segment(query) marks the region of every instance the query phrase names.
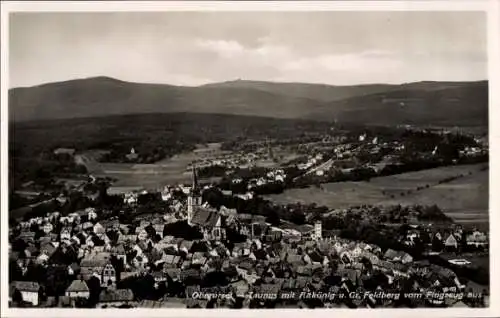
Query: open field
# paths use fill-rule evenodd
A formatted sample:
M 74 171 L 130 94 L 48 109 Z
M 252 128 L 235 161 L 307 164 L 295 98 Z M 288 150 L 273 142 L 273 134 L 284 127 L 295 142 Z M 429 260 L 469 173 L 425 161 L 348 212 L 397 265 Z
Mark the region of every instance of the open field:
M 223 151 L 214 146 L 219 144 L 209 144 L 208 148 L 200 144 L 194 151 L 184 152 L 151 164 L 120 163 L 98 162 L 94 151 L 85 152 L 78 155 L 78 162 L 84 164 L 92 175 L 99 177 L 110 177 L 117 180 L 113 185 L 121 187 L 124 186 L 140 187 L 148 189 L 154 189 L 169 184 L 187 183 L 191 182 L 191 172 L 188 167 L 194 162 L 207 158 L 222 156 L 229 151 Z M 268 168 L 278 167 L 280 163 L 267 159 L 260 159 L 255 161 L 256 166 Z M 282 161 L 296 158 L 297 154 L 289 152 L 284 151 L 280 152 L 284 157 Z
M 284 204 L 293 202 L 314 203 L 332 208 L 343 208 L 365 204 L 399 204 L 406 205 L 415 204 L 430 205 L 437 204 L 448 215 L 458 222 L 463 223 L 488 224 L 489 186 L 489 170 L 479 171 L 485 164 L 477 165 L 451 166 L 391 176 L 375 178 L 368 182 L 343 182 L 324 184 L 320 189 L 313 187 L 305 189 L 290 189 L 279 195 L 270 195 L 266 197 L 275 202 Z M 460 175 L 465 176 L 447 183 L 437 184 L 440 179 Z M 423 187 L 422 189 L 417 191 L 417 187 Z M 424 187 L 429 184 L 429 188 Z
M 168 184 L 189 183 L 192 177 L 191 172 L 187 170 L 188 165 L 200 157 L 193 152 L 188 152 L 175 155 L 168 159 L 162 160 L 156 163 L 152 164 L 116 163 L 100 163 L 91 160 L 87 161 L 86 165 L 90 173 L 97 177 L 109 177 L 117 180 L 113 185 L 118 187 L 127 186 L 140 187 L 148 189 L 156 189 Z

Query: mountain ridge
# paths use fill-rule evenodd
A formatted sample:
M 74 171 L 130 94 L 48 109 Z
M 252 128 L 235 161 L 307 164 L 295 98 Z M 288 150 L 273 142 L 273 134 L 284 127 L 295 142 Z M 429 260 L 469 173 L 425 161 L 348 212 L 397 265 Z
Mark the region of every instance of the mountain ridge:
M 226 113 L 236 115 L 256 115 L 264 117 L 285 118 L 301 118 L 325 121 L 365 121 L 369 123 L 399 124 L 424 122 L 428 119 L 440 124 L 447 122 L 467 122 L 468 118 L 475 124 L 487 126 L 488 94 L 488 81 L 458 82 L 444 82 L 424 81 L 401 84 L 364 84 L 349 86 L 338 86 L 323 84 L 274 82 L 239 80 L 208 84 L 197 86 L 178 86 L 166 84 L 135 83 L 104 76 L 42 84 L 37 86 L 13 88 L 9 90 L 9 116 L 12 121 L 27 121 L 41 119 L 57 119 L 90 117 L 142 113 L 162 113 L 183 112 L 206 113 Z M 398 107 L 398 103 L 386 102 L 393 99 L 412 100 L 418 99 L 421 103 L 409 103 L 405 109 Z M 381 114 L 381 112 L 391 112 L 391 116 Z

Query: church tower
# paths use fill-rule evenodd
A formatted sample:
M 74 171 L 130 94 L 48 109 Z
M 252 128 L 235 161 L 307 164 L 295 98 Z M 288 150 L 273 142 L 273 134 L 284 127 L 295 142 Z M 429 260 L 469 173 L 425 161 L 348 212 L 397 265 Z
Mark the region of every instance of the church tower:
M 187 201 L 187 221 L 190 226 L 191 224 L 193 214 L 196 208 L 201 206 L 202 204 L 202 198 L 200 188 L 199 188 L 195 165 L 193 163 L 192 168 L 192 186 L 189 193 Z

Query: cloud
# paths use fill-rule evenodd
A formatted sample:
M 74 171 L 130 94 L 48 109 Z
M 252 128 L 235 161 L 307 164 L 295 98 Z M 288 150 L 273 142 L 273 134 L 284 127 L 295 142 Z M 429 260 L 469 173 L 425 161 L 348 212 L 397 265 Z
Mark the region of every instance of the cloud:
M 229 80 L 237 78 L 260 80 L 313 82 L 342 85 L 373 82 L 399 83 L 417 80 L 473 80 L 486 78 L 487 66 L 484 14 L 458 12 L 315 12 L 278 13 L 246 12 L 180 12 L 176 13 L 95 13 L 65 14 L 43 13 L 16 15 L 10 19 L 9 66 L 11 87 L 40 84 L 44 82 L 99 75 L 113 76 L 125 80 L 187 85 Z
M 246 47 L 237 41 L 211 40 L 197 40 L 195 45 L 199 48 L 214 53 L 220 61 L 212 61 L 212 63 L 219 63 L 238 70 L 238 66 L 252 67 L 254 69 L 274 69 L 275 77 L 280 78 L 290 75 L 295 78 L 303 73 L 309 78 L 312 73 L 322 73 L 331 78 L 338 77 L 334 74 L 352 72 L 358 76 L 362 74 L 376 74 L 394 71 L 402 66 L 401 59 L 393 52 L 385 50 L 370 50 L 353 53 L 321 54 L 305 56 L 297 53 L 292 47 L 274 44 L 268 38 L 259 41 L 260 46 Z
M 195 45 L 202 49 L 207 50 L 214 52 L 220 56 L 224 58 L 232 58 L 236 56 L 240 55 L 245 52 L 245 48 L 237 41 L 215 40 L 197 40 Z

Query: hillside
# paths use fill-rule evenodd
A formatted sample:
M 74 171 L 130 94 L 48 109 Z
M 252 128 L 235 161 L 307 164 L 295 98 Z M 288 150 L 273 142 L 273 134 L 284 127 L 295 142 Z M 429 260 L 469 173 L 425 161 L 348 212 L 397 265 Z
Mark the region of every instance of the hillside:
M 354 97 L 340 101 L 331 103 L 330 108 L 336 111 L 337 120 L 341 122 L 368 122 L 372 124 L 390 125 L 395 123 L 421 125 L 426 123 L 445 126 L 488 126 L 488 87 L 487 82 L 444 84 L 435 84 L 428 82 L 423 82 L 406 85 L 402 85 L 401 89 L 388 92 Z M 322 111 L 318 114 L 313 114 L 308 118 L 320 118 Z
M 300 118 L 307 115 L 309 109 L 319 106 L 320 102 L 310 99 L 285 96 L 259 90 L 243 88 L 184 87 L 165 85 L 130 83 L 104 77 L 93 78 L 48 84 L 26 88 L 16 88 L 9 91 L 10 118 L 15 121 L 22 121 L 42 119 L 54 119 L 88 117 L 142 113 L 163 113 L 182 112 L 205 113 L 223 113 L 239 115 L 254 115 L 281 118 Z
M 198 144 L 213 142 L 221 142 L 238 143 L 242 141 L 271 139 L 304 138 L 303 132 L 323 134 L 330 130 L 331 123 L 297 119 L 284 119 L 220 114 L 180 113 L 165 114 L 133 114 L 117 116 L 103 116 L 91 118 L 60 119 L 10 123 L 9 128 L 9 166 L 11 187 L 15 188 L 22 183 L 36 178 L 38 169 L 47 165 L 47 158 L 54 149 L 61 147 L 74 148 L 79 151 L 94 149 L 111 150 L 122 156 L 133 147 L 139 153 L 168 157 L 193 148 Z
M 270 82 L 258 81 L 236 80 L 232 81 L 204 85 L 203 87 L 220 88 L 242 88 L 255 89 L 281 95 L 296 97 L 315 99 L 320 101 L 327 102 L 340 100 L 356 96 L 368 95 L 374 93 L 385 92 L 398 87 L 398 85 L 380 84 L 357 85 L 351 86 L 336 86 L 320 84 L 296 83 L 288 83 Z
M 363 124 L 431 124 L 447 126 L 486 126 L 488 121 L 488 82 L 421 82 L 398 85 L 387 85 L 383 84 L 348 86 L 334 86 L 315 84 L 258 82 L 254 81 L 236 81 L 219 83 L 195 87 L 186 87 L 167 85 L 131 83 L 105 77 L 97 77 L 49 84 L 32 87 L 10 89 L 9 94 L 10 119 L 16 121 L 91 117 L 143 113 L 172 113 L 179 112 L 232 114 L 291 119 L 301 118 L 325 121 L 353 122 Z

